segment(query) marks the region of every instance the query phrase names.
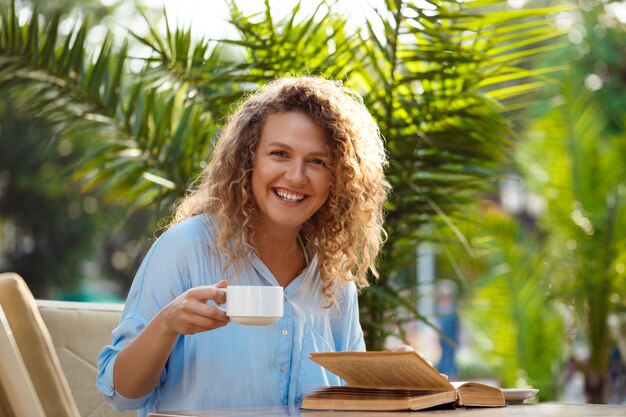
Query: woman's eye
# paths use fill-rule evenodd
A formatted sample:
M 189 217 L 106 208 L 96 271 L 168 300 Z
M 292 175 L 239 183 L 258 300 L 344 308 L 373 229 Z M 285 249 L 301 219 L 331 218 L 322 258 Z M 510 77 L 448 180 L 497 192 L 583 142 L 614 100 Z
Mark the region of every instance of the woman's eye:
M 283 151 L 273 151 L 272 150 L 271 155 L 276 156 L 282 158 L 287 157 L 287 153 Z
M 324 167 L 326 166 L 326 164 L 324 160 L 319 159 L 318 159 L 311 160 L 311 163 Z

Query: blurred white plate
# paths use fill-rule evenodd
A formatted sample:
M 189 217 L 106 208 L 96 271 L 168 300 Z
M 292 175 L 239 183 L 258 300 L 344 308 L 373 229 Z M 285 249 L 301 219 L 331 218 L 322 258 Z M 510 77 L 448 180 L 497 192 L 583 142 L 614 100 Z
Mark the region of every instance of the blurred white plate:
M 277 321 L 281 317 L 265 316 L 230 316 L 231 321 L 240 325 L 249 326 L 262 326 L 269 325 Z
M 524 403 L 525 400 L 532 398 L 538 394 L 539 390 L 537 389 L 519 389 L 510 388 L 506 389 L 502 389 L 506 402 L 511 405 L 520 404 Z

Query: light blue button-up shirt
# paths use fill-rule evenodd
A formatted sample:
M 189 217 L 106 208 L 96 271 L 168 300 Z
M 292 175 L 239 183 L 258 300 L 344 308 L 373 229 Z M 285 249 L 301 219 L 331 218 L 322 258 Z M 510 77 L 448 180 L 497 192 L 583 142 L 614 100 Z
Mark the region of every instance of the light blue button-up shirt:
M 118 352 L 130 343 L 162 308 L 189 288 L 201 285 L 214 284 L 225 278 L 233 285 L 278 285 L 277 281 L 260 259 L 253 253 L 240 263 L 239 269 L 235 266 L 225 271 L 226 259 L 216 248 L 213 221 L 200 214 L 173 227 L 156 241 L 146 256 L 132 284 L 119 326 L 112 332 L 112 344 L 105 347 L 98 357 L 97 387 L 117 410 L 139 409 L 139 416 L 145 416 L 151 411 L 285 405 L 298 405 L 304 395 L 317 387 L 342 384 L 340 379 L 308 359 L 310 352 L 365 350 L 362 331 L 359 323 L 356 286 L 352 283 L 340 284 L 335 292 L 337 301 L 331 308 L 323 308 L 325 302 L 316 257 L 309 264 L 303 272 L 284 289 L 284 316 L 271 326 L 243 326 L 233 323 L 221 328 L 193 335 L 180 335 L 161 374 L 159 385 L 147 396 L 137 399 L 128 399 L 116 392 L 113 382 L 113 368 Z

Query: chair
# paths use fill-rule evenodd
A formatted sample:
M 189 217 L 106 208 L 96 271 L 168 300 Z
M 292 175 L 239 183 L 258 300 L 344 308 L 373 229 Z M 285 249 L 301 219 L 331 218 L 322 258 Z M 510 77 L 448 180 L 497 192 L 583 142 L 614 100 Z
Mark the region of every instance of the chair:
M 3 312 L 0 307 L 0 416 L 7 417 L 17 417 L 21 416 L 38 417 L 45 417 L 44 412 L 29 375 L 27 371 Z
M 79 412 L 62 369 L 47 328 L 43 321 L 31 292 L 21 277 L 14 273 L 0 274 L 0 302 L 15 341 L 18 353 L 20 354 L 42 408 L 47 417 L 80 417 Z M 8 386 L 14 383 L 14 374 L 12 379 L 6 380 L 3 375 L 0 381 L 3 388 L 9 396 Z M 30 416 L 19 409 L 13 408 L 13 412 L 16 417 Z M 5 410 L 7 402 L 12 409 L 11 401 L 4 401 Z
M 48 329 L 63 372 L 67 378 L 72 393 L 82 417 L 132 417 L 137 415 L 137 411 L 123 412 L 116 412 L 104 399 L 102 393 L 97 390 L 95 383 L 98 370 L 97 359 L 99 353 L 105 345 L 111 343 L 111 332 L 119 323 L 123 307 L 122 303 L 105 303 L 37 300 L 37 306 L 45 324 Z

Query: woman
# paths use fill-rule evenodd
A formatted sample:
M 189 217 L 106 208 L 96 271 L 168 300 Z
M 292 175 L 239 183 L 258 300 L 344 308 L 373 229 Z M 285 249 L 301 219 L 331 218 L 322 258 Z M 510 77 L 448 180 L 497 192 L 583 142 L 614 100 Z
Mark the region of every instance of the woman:
M 383 206 L 389 190 L 383 171 L 386 159 L 378 128 L 359 97 L 338 82 L 312 77 L 278 79 L 247 98 L 229 119 L 196 189 L 181 203 L 168 230 L 154 244 L 136 273 L 119 326 L 113 331 L 113 343 L 100 353 L 97 386 L 114 407 L 121 410 L 140 409 L 140 417 L 154 410 L 196 409 L 297 404 L 306 393 L 319 386 L 341 384 L 337 377 L 307 359 L 311 351 L 365 350 L 358 317 L 357 288 L 366 286 L 368 270 L 376 275 L 375 260 L 383 242 Z M 240 326 L 231 322 L 218 305 L 225 302 L 223 287 L 230 285 L 276 285 L 284 287 L 284 316 L 273 325 L 262 327 Z

